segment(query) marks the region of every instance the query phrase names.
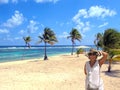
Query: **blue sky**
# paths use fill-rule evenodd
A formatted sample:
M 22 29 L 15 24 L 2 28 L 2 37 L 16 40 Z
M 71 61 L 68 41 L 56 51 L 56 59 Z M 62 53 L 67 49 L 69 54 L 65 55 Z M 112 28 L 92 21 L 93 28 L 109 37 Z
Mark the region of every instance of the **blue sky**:
M 65 38 L 68 36 L 73 27 L 74 28 L 78 29 L 82 36 L 82 38 L 81 42 L 76 41 L 77 46 L 78 45 L 94 45 L 93 41 L 95 40 L 95 36 L 98 32 L 103 33 L 106 29 L 111 28 L 113 28 L 119 31 L 120 31 L 120 11 L 119 0 L 0 0 L 0 45 L 24 45 L 23 37 L 28 35 L 32 37 L 31 45 L 36 45 L 36 43 L 39 39 L 38 36 L 42 34 L 45 27 L 48 27 L 52 29 L 55 33 L 58 40 L 58 44 L 57 42 L 56 45 L 71 45 L 71 43 L 70 39 Z M 43 43 L 39 44 L 42 45 Z

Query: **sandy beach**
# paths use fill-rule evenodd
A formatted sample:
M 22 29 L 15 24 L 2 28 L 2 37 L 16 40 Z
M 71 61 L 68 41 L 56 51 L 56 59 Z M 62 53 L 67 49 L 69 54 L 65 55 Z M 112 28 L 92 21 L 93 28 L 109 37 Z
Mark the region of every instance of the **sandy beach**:
M 84 67 L 85 62 L 88 60 L 86 56 L 84 54 L 80 54 L 78 58 L 77 55 L 71 55 L 67 54 L 65 55 L 61 55 L 57 56 L 49 57 L 49 60 L 44 61 L 42 57 L 42 59 L 38 59 L 22 61 L 10 62 L 4 63 L 0 63 L 0 90 L 85 90 L 85 86 L 84 82 L 85 80 Z M 120 88 L 120 63 L 115 63 L 112 65 L 112 69 L 111 73 L 106 72 L 108 67 L 108 64 L 104 64 L 101 69 L 101 76 L 104 82 L 104 86 L 105 90 L 119 90 Z

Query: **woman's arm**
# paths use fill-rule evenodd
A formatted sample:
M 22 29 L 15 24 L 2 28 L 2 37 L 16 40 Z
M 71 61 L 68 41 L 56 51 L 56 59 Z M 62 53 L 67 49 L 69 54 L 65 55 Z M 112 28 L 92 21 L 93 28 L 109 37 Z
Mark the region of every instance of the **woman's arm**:
M 100 58 L 99 62 L 100 68 L 105 61 L 106 61 L 108 54 L 105 52 L 101 51 L 100 53 L 103 55 L 101 59 Z

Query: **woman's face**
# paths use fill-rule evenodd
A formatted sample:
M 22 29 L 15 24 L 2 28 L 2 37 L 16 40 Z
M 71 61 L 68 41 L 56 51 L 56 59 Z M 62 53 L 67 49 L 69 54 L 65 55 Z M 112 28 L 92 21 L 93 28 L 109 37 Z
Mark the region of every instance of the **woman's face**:
M 91 53 L 88 53 L 88 58 L 92 61 L 96 60 L 97 56 L 97 53 L 95 52 Z

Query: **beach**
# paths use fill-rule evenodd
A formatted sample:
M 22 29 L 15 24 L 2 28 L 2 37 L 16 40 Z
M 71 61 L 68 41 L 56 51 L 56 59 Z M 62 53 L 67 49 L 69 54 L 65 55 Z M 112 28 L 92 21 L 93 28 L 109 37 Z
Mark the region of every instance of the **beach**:
M 48 57 L 50 59 L 44 61 L 43 58 L 37 59 L 26 60 L 20 61 L 8 62 L 4 63 L 0 63 L 0 90 L 85 90 L 85 82 L 84 65 L 87 60 L 88 60 L 86 56 L 84 54 L 80 54 L 78 58 L 77 55 L 63 54 L 65 55 L 60 55 Z M 112 69 L 111 73 L 109 73 L 107 72 L 108 64 L 106 63 L 102 66 L 101 70 L 101 74 L 100 74 L 104 82 L 104 90 L 119 90 L 120 88 L 120 64 L 119 62 L 117 63 L 112 64 Z

